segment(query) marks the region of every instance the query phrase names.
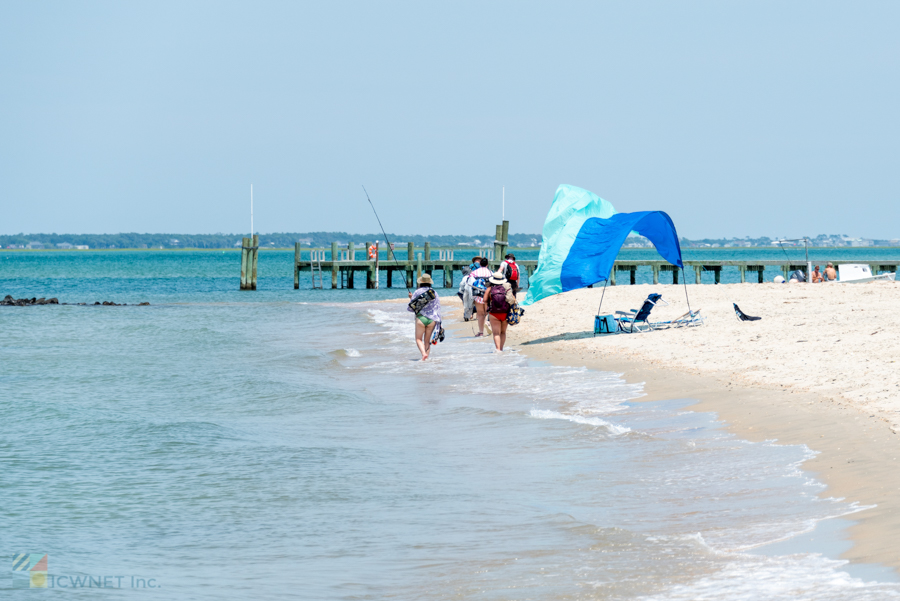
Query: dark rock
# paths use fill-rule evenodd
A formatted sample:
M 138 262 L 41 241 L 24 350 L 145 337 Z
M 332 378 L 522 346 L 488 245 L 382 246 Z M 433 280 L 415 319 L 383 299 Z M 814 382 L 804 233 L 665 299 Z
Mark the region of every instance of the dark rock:
M 47 305 L 68 305 L 69 303 L 60 303 L 57 297 L 49 298 L 14 299 L 11 295 L 7 295 L 2 299 L 0 299 L 0 306 L 24 306 Z M 94 306 L 127 306 L 127 303 L 121 304 L 110 301 L 106 301 L 100 302 L 98 301 L 93 303 Z M 83 306 L 91 303 L 85 303 L 72 303 Z M 140 305 L 148 305 L 151 303 L 145 302 Z
M 151 304 L 148 302 L 142 302 L 137 306 L 148 306 Z

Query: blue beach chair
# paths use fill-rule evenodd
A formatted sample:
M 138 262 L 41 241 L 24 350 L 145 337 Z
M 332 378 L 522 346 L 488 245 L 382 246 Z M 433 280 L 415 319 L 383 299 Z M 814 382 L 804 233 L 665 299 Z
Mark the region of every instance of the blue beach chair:
M 653 308 L 658 304 L 669 305 L 661 298 L 661 294 L 651 293 L 638 311 L 633 310 L 625 312 L 621 311 L 616 311 L 616 320 L 619 324 L 621 331 L 630 333 L 634 332 L 636 327 L 639 332 L 652 330 L 661 327 L 669 327 L 671 323 L 653 323 L 649 321 L 649 316 Z

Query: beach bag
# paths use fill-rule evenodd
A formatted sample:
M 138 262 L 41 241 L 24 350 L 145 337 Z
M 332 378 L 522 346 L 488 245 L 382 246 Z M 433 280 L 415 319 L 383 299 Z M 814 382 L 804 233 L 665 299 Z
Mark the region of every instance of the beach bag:
M 613 334 L 618 332 L 618 323 L 613 315 L 595 315 L 594 331 L 594 335 Z
M 431 287 L 428 290 L 419 296 L 411 300 L 408 304 L 409 308 L 418 315 L 425 307 L 430 302 L 436 298 L 437 296 L 435 292 Z
M 519 272 L 518 267 L 515 262 L 509 261 L 507 264 L 504 275 L 509 281 L 519 281 Z
M 520 322 L 521 318 L 525 311 L 518 304 L 514 304 L 510 309 L 507 315 L 507 323 L 510 325 L 516 325 Z
M 490 312 L 495 313 L 509 313 L 510 306 L 506 298 L 507 294 L 506 288 L 502 285 L 495 285 L 491 287 L 490 297 Z

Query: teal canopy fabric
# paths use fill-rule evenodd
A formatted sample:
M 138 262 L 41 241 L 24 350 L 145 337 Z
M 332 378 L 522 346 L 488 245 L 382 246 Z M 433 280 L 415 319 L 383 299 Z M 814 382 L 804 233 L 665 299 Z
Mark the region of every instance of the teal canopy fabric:
M 560 200 L 567 201 L 573 187 L 560 186 L 544 227 L 544 235 L 538 268 L 529 282 L 528 294 L 522 305 L 529 305 L 545 297 L 608 280 L 616 257 L 627 236 L 633 231 L 648 238 L 665 260 L 679 267 L 683 265 L 677 233 L 670 217 L 662 211 L 649 211 L 598 216 L 584 215 L 592 210 L 591 203 L 602 203 L 614 213 L 612 205 L 588 192 L 573 188 L 582 194 L 572 194 L 579 199 L 569 204 L 576 209 L 568 212 L 563 206 L 555 207 Z M 583 202 L 588 195 L 597 201 Z M 560 215 L 568 213 L 568 221 L 562 220 Z M 552 235 L 548 240 L 548 228 Z
M 589 191 L 570 185 L 559 185 L 542 231 L 543 239 L 537 269 L 529 279 L 529 286 L 524 305 L 528 305 L 540 299 L 563 291 L 560 277 L 563 264 L 582 226 L 590 218 L 608 218 L 617 213 L 612 204 Z

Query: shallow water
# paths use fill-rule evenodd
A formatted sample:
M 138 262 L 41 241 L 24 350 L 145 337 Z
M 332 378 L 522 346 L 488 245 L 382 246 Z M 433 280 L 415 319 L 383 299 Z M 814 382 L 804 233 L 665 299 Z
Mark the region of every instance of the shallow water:
M 431 363 L 416 362 L 409 317 L 398 304 L 342 302 L 391 295 L 390 291 L 292 291 L 290 278 L 269 280 L 283 288 L 255 293 L 237 292 L 235 279 L 200 256 L 196 265 L 104 263 L 70 269 L 52 265 L 0 271 L 0 294 L 59 296 L 61 301 L 153 302 L 150 307 L 0 307 L 0 393 L 2 397 L 0 527 L 5 553 L 48 553 L 51 582 L 56 588 L 116 575 L 127 591 L 133 575 L 158 587 L 141 593 L 167 599 L 880 599 L 900 597 L 898 584 L 866 582 L 847 573 L 845 563 L 823 556 L 841 535 L 839 528 L 819 542 L 792 548 L 786 544 L 859 508 L 819 496 L 824 487 L 800 469 L 811 453 L 806 447 L 745 442 L 724 431 L 713 415 L 683 411 L 688 401 L 636 402 L 642 390 L 613 374 L 535 364 L 515 351 L 494 355 L 489 342 L 457 334 L 436 348 Z M 95 597 L 96 590 L 69 590 L 65 598 Z M 11 590 L 3 598 L 25 598 L 35 593 Z

